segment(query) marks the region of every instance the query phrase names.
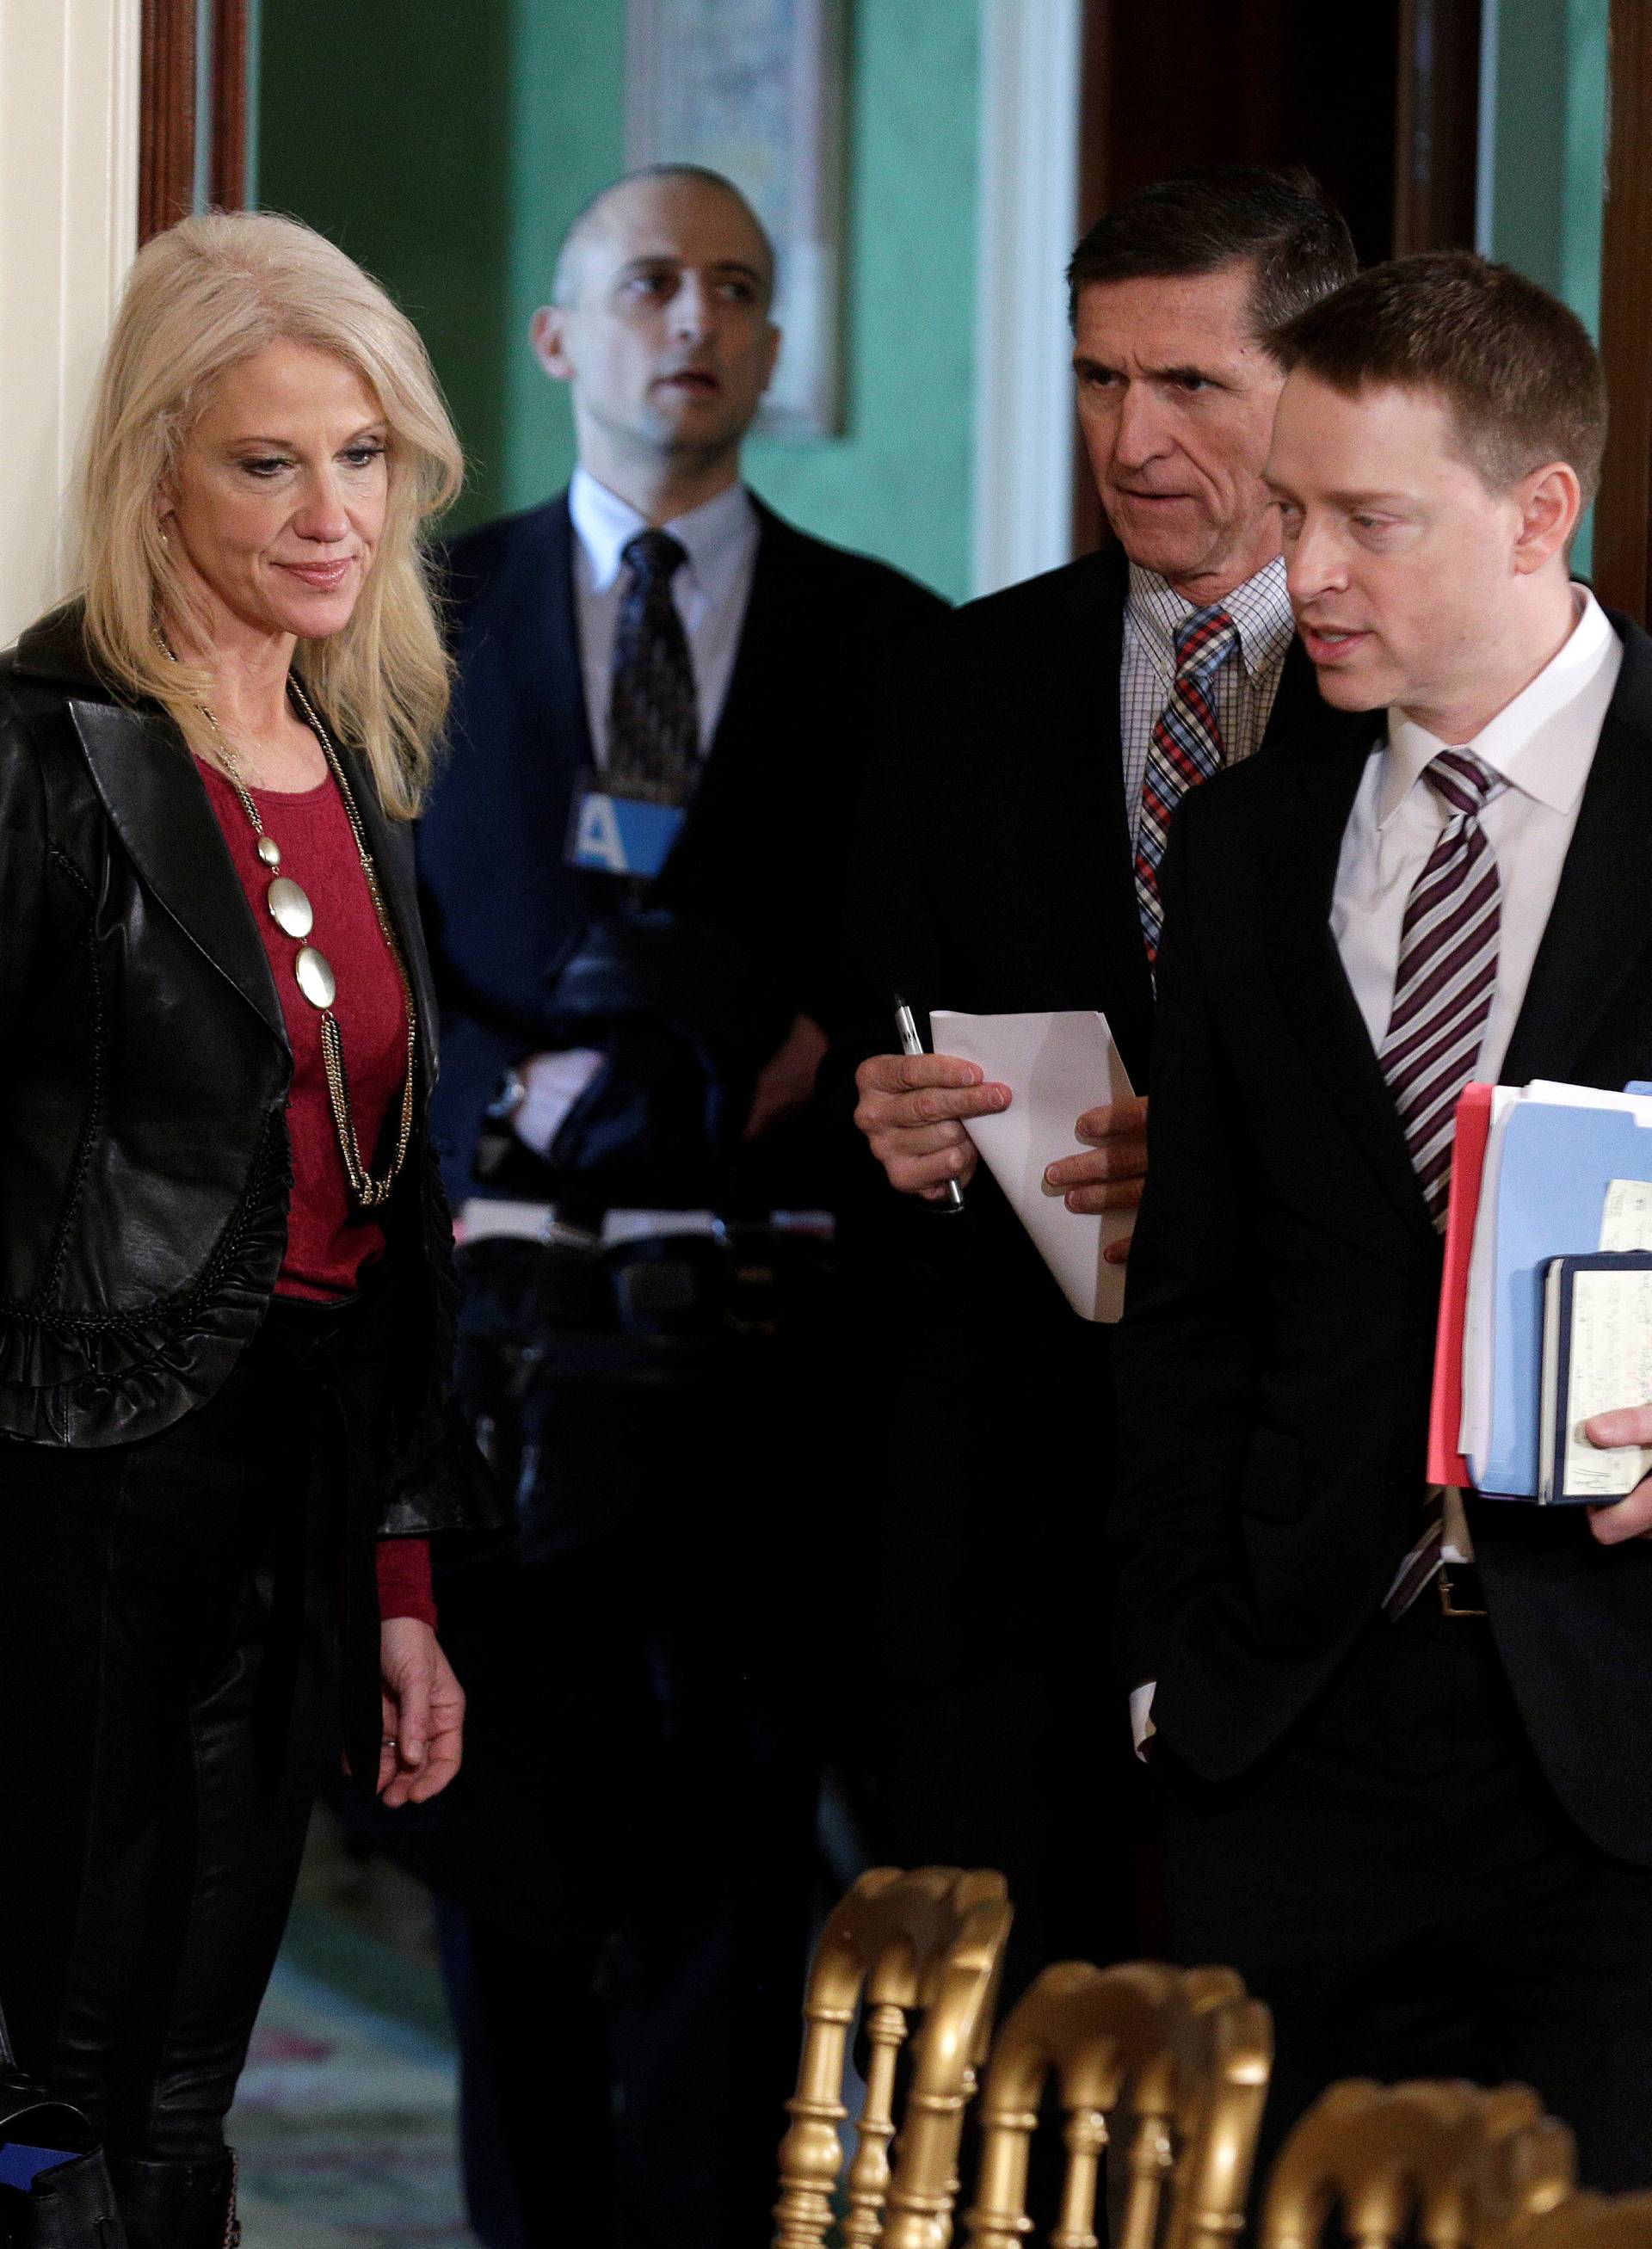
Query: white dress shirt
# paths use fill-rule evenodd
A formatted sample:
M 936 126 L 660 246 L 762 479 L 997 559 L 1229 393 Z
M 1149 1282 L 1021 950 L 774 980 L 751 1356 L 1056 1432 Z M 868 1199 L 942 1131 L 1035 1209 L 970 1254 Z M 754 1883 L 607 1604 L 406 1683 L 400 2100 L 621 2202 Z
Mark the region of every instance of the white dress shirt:
M 1238 661 L 1230 657 L 1215 674 L 1213 694 L 1226 766 L 1242 762 L 1261 746 L 1294 630 L 1283 560 L 1277 557 L 1222 600 L 1239 636 Z M 1124 786 L 1132 848 L 1136 840 L 1152 729 L 1170 699 L 1175 677 L 1174 632 L 1196 609 L 1160 576 L 1132 563 L 1129 569 L 1120 676 L 1120 724 Z
M 1453 813 L 1422 776 L 1428 763 L 1447 746 L 1465 748 L 1509 783 L 1483 808 L 1479 823 L 1497 859 L 1500 889 L 1499 951 L 1493 1001 L 1474 1076 L 1496 1080 L 1554 902 L 1600 732 L 1622 662 L 1622 645 L 1589 590 L 1575 585 L 1576 623 L 1564 645 L 1531 683 L 1469 743 L 1449 746 L 1394 707 L 1387 711 L 1385 747 L 1366 767 L 1344 834 L 1329 918 L 1339 955 L 1375 1051 L 1385 1042 L 1398 968 L 1402 921 L 1411 890 Z M 1446 1559 L 1473 1559 L 1461 1501 L 1448 1504 Z M 1153 1731 L 1151 1682 L 1131 1692 L 1131 1719 L 1138 1754 Z
M 1573 589 L 1578 617 L 1570 636 L 1544 670 L 1470 743 L 1448 746 L 1396 708 L 1387 712 L 1386 746 L 1366 767 L 1344 835 L 1332 897 L 1331 925 L 1347 978 L 1375 1050 L 1381 1052 L 1392 1009 L 1403 918 L 1411 890 L 1452 814 L 1422 775 L 1429 761 L 1449 746 L 1464 748 L 1509 783 L 1481 812 L 1480 827 L 1496 856 L 1501 888 L 1497 981 L 1475 1077 L 1497 1079 L 1552 906 L 1600 734 L 1622 662 L 1622 646 L 1593 595 L 1580 585 Z
M 748 492 L 739 484 L 662 526 L 686 549 L 687 559 L 672 577 L 672 595 L 685 629 L 695 679 L 702 756 L 711 746 L 726 699 L 747 610 L 760 534 L 757 514 Z M 639 512 L 579 466 L 570 481 L 569 505 L 575 536 L 575 570 L 576 618 L 585 696 L 597 766 L 606 765 L 614 640 L 625 586 L 624 547 L 648 522 Z

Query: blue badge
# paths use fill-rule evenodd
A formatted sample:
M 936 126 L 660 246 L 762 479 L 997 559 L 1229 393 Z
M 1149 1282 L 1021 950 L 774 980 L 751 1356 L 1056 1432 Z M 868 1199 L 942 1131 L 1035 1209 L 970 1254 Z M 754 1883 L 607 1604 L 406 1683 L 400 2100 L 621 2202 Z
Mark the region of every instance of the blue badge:
M 625 797 L 588 784 L 576 799 L 570 824 L 566 856 L 569 863 L 614 875 L 653 878 L 660 873 L 677 840 L 685 816 L 685 807 Z

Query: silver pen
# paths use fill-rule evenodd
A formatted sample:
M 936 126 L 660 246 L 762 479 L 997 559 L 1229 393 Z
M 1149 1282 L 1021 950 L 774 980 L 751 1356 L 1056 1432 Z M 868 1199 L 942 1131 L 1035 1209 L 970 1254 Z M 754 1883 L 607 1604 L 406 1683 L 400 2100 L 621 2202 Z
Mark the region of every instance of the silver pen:
M 897 1028 L 903 1053 L 909 1056 L 922 1056 L 926 1051 L 912 1009 L 903 999 L 896 995 L 895 1006 Z M 946 1214 L 960 1213 L 965 1207 L 963 1188 L 954 1178 L 946 1181 L 945 1198 L 933 1207 Z

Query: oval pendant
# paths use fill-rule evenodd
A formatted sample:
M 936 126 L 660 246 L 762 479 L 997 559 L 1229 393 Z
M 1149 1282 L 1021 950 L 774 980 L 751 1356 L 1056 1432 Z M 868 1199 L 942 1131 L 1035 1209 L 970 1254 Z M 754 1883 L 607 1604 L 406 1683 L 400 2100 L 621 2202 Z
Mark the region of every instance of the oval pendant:
M 314 924 L 313 910 L 306 892 L 297 883 L 289 877 L 278 876 L 269 885 L 266 897 L 268 910 L 279 927 L 288 936 L 299 940 L 307 938 Z
M 279 869 L 281 859 L 280 847 L 268 834 L 260 834 L 258 839 L 256 848 L 258 856 L 263 863 L 272 870 Z
M 319 1010 L 325 1010 L 331 1007 L 336 994 L 336 980 L 333 969 L 324 955 L 313 946 L 304 945 L 293 962 L 295 979 L 304 997 Z

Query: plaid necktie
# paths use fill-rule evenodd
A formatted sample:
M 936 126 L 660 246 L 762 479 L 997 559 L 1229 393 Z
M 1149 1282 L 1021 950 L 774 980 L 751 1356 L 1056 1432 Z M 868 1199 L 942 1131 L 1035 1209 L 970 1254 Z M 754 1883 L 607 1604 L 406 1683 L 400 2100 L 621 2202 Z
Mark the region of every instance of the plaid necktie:
M 673 576 L 688 557 L 681 543 L 664 531 L 650 528 L 633 536 L 622 554 L 630 574 L 616 621 L 611 681 L 606 779 L 617 794 L 671 804 L 686 804 L 699 774 L 699 732 L 695 681 L 685 633 L 671 591 Z
M 1160 870 L 1172 815 L 1187 791 L 1222 769 L 1224 746 L 1211 694 L 1215 674 L 1238 647 L 1238 629 L 1226 609 L 1216 603 L 1192 614 L 1174 636 L 1176 671 L 1172 693 L 1152 732 L 1142 788 L 1134 870 L 1138 909 L 1149 965 L 1156 964 L 1162 928 Z
M 1448 1208 L 1456 1101 L 1473 1076 L 1494 996 L 1500 930 L 1500 883 L 1495 855 L 1479 824 L 1479 815 L 1505 782 L 1464 749 L 1446 749 L 1430 762 L 1424 775 L 1451 815 L 1411 892 L 1404 917 L 1393 1005 L 1380 1062 L 1394 1099 L 1434 1224 L 1442 1229 Z M 1402 1615 L 1440 1570 L 1442 1559 L 1442 1499 L 1437 1489 L 1428 1493 L 1422 1529 L 1383 1603 L 1391 1619 Z

